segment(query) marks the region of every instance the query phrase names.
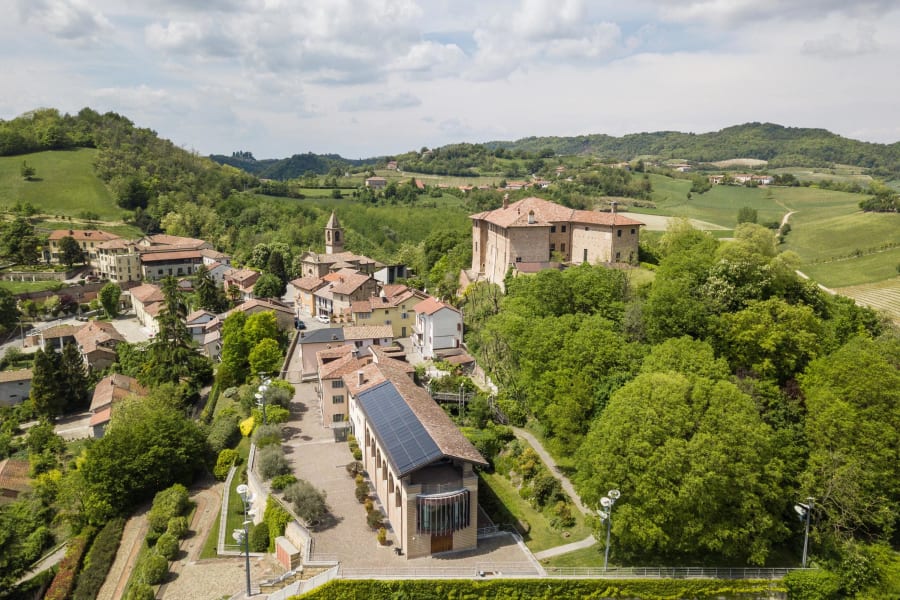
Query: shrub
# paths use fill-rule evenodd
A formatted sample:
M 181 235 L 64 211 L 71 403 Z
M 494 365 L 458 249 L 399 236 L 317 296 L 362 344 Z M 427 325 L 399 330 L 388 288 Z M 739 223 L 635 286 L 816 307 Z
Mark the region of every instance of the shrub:
M 566 528 L 574 526 L 576 521 L 572 513 L 570 505 L 566 502 L 560 499 L 556 504 L 553 510 L 555 516 L 551 521 L 551 526 L 555 528 Z
M 298 516 L 309 524 L 313 524 L 317 522 L 327 513 L 328 509 L 326 502 L 326 496 L 324 491 L 317 489 L 310 483 L 304 480 L 300 480 L 293 484 L 285 490 L 285 498 L 294 504 L 294 507 Z
M 120 541 L 125 522 L 124 518 L 116 518 L 107 522 L 98 534 L 85 558 L 83 570 L 79 573 L 74 593 L 73 600 L 95 600 L 102 585 L 115 558 Z
M 253 408 L 251 413 L 257 422 L 264 422 L 270 425 L 287 422 L 290 418 L 290 414 L 289 410 L 277 405 L 266 405 L 265 419 L 263 419 L 263 414 L 261 409 L 257 408 Z
M 270 495 L 267 499 L 266 508 L 264 514 L 264 523 L 266 523 L 268 530 L 270 546 L 274 544 L 274 540 L 278 537 L 284 535 L 286 526 L 292 519 L 291 515 Z
M 178 538 L 169 533 L 163 533 L 158 539 L 155 546 L 155 552 L 165 557 L 169 561 L 174 560 L 178 553 L 179 547 Z
M 240 438 L 240 430 L 239 430 L 236 416 L 227 414 L 223 410 L 223 414 L 217 416 L 210 427 L 207 435 L 207 439 L 213 452 L 218 453 L 224 449 L 232 447 L 236 445 Z
M 791 571 L 783 578 L 783 582 L 788 592 L 788 597 L 792 600 L 830 600 L 840 597 L 841 582 L 839 576 L 826 570 L 803 570 L 799 571 Z
M 352 454 L 353 458 L 357 461 L 361 461 L 363 456 L 362 452 L 358 447 L 352 450 Z
M 148 584 L 140 582 L 133 582 L 130 586 L 124 597 L 124 600 L 154 600 L 156 596 L 154 589 Z
M 364 506 L 367 513 L 371 513 L 374 509 L 374 503 L 371 498 L 367 498 L 364 502 Z
M 186 517 L 182 516 L 170 518 L 167 524 L 166 534 L 168 533 L 179 539 L 185 537 L 189 530 L 189 525 Z
M 387 530 L 383 527 L 379 527 L 377 534 L 377 539 L 380 545 L 385 545 L 387 540 Z
M 347 464 L 345 468 L 350 476 L 355 478 L 357 475 L 361 475 L 364 471 L 362 463 L 359 461 L 354 461 Z
M 44 598 L 50 600 L 64 600 L 69 597 L 75 584 L 75 577 L 94 530 L 89 528 L 71 540 L 57 572 Z
M 355 491 L 355 497 L 360 503 L 364 503 L 369 497 L 369 489 L 368 485 L 364 482 L 360 483 L 357 483 Z
M 186 512 L 189 505 L 189 496 L 186 487 L 180 484 L 176 484 L 168 488 L 157 493 L 154 498 L 152 506 L 148 514 L 148 522 L 151 529 L 157 532 L 162 532 L 167 528 L 169 519 L 179 516 Z
M 228 473 L 238 457 L 238 452 L 235 450 L 226 448 L 219 452 L 217 461 L 213 471 L 214 476 L 220 481 L 224 481 L 227 477 Z
M 277 476 L 289 473 L 290 468 L 281 446 L 270 445 L 263 448 L 259 453 L 257 462 L 260 475 L 267 480 Z
M 252 528 L 250 531 L 249 540 L 250 550 L 254 552 L 266 552 L 269 545 L 269 533 L 267 525 L 264 523 L 260 523 Z
M 168 560 L 163 556 L 155 552 L 147 552 L 143 557 L 138 567 L 137 574 L 137 581 L 149 585 L 156 585 L 162 582 L 168 571 Z
M 253 416 L 251 416 L 246 419 L 240 422 L 239 426 L 241 434 L 246 437 L 250 436 L 254 428 L 255 420 Z
M 367 523 L 369 527 L 373 530 L 377 530 L 381 528 L 383 523 L 383 517 L 380 511 L 374 510 L 367 515 Z
M 269 424 L 257 427 L 253 434 L 252 439 L 257 448 L 261 448 L 271 444 L 280 444 L 282 440 L 282 430 L 281 426 L 270 422 Z
M 280 491 L 283 490 L 292 484 L 297 482 L 297 478 L 291 474 L 287 474 L 274 477 L 271 482 L 271 488 L 276 491 Z
M 533 479 L 531 484 L 533 496 L 533 501 L 539 506 L 543 507 L 562 498 L 563 492 L 560 482 L 545 469 L 541 468 L 538 473 Z

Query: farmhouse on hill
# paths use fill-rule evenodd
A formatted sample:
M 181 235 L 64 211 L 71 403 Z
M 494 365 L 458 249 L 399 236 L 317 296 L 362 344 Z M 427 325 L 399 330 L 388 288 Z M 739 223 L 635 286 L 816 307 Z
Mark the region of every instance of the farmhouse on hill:
M 472 237 L 473 253 L 471 272 L 467 275 L 470 282 L 485 280 L 502 286 L 508 269 L 535 263 L 550 263 L 556 255 L 565 263 L 635 263 L 638 256 L 639 230 L 643 223 L 616 213 L 615 208 L 610 213 L 573 209 L 535 197 L 528 197 L 510 204 L 505 197 L 502 207 L 469 216 L 473 223 Z

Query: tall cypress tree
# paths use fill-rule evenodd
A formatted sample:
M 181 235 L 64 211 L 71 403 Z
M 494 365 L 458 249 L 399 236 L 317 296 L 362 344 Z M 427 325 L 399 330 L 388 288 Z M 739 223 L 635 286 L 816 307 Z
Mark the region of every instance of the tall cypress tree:
M 32 371 L 33 375 L 30 394 L 31 399 L 38 414 L 51 418 L 62 414 L 66 406 L 67 398 L 63 391 L 63 384 L 60 377 L 61 367 L 61 355 L 52 349 L 45 350 L 41 349 L 35 353 Z

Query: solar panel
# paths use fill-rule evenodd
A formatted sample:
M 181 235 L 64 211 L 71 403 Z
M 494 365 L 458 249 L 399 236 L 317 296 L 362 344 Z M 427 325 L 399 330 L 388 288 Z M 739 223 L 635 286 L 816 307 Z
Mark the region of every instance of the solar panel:
M 388 459 L 401 477 L 443 456 L 443 454 L 417 417 L 401 395 L 389 380 L 360 393 L 357 397 L 358 403 L 366 416 L 371 428 L 379 440 Z

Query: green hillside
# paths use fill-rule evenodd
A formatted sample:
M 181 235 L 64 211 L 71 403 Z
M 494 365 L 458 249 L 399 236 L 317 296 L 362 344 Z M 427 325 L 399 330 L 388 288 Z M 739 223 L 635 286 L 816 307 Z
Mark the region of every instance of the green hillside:
M 69 150 L 47 151 L 21 155 L 0 157 L 0 206 L 8 209 L 17 204 L 31 203 L 41 214 L 77 217 L 85 212 L 93 212 L 105 221 L 117 221 L 122 219 L 122 210 L 116 204 L 108 189 L 95 173 L 93 165 L 99 151 L 89 148 L 80 148 Z M 19 172 L 24 160 L 36 170 L 35 180 L 26 182 Z

